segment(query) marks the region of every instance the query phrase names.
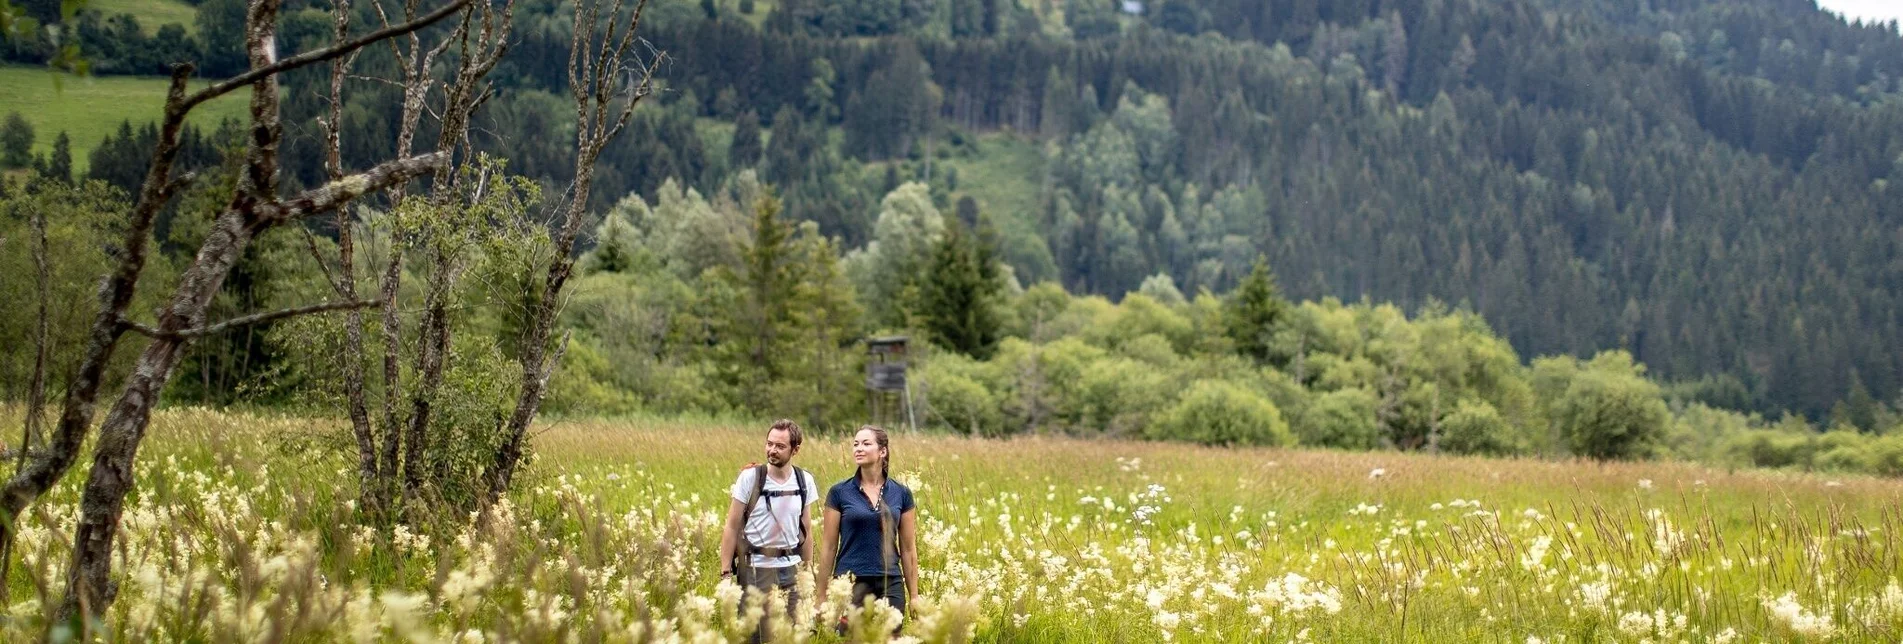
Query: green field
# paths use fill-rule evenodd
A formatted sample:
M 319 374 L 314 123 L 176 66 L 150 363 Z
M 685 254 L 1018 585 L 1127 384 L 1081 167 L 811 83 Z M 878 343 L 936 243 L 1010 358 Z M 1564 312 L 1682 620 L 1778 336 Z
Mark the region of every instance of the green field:
M 189 34 L 195 32 L 196 26 L 195 22 L 196 8 L 178 0 L 87 0 L 86 9 L 97 11 L 108 17 L 124 13 L 130 13 L 137 19 L 148 36 L 156 33 L 161 26 L 174 23 L 182 25 Z
M 116 131 L 122 121 L 130 120 L 136 125 L 157 121 L 161 114 L 168 80 L 155 77 L 79 77 L 51 72 L 41 68 L 0 65 L 0 115 L 18 111 L 34 127 L 34 154 L 50 153 L 58 132 L 66 131 L 71 139 L 75 172 L 83 172 L 89 165 L 89 155 L 105 136 Z M 230 93 L 195 109 L 190 121 L 209 131 L 225 118 L 243 119 L 247 110 L 250 92 L 240 90 Z M 193 88 L 204 87 L 207 81 L 193 83 Z
M 922 588 L 905 633 L 927 642 L 1389 641 L 1590 642 L 1896 641 L 1903 632 L 1902 481 L 1721 470 L 1671 463 L 1602 464 L 1262 449 L 1042 437 L 1000 441 L 894 433 L 891 472 L 918 495 Z M 138 495 L 122 526 L 125 576 L 107 626 L 125 641 L 257 641 L 281 630 L 293 641 L 733 641 L 744 633 L 734 589 L 716 584 L 717 521 L 735 471 L 759 457 L 760 428 L 703 422 L 562 420 L 541 431 L 526 482 L 490 528 L 379 532 L 353 524 L 354 456 L 340 423 L 189 409 L 158 413 L 137 467 Z M 23 562 L 8 581 L 16 599 L 59 592 L 80 471 L 73 473 L 22 531 Z M 851 472 L 844 438 L 810 436 L 798 460 L 828 486 Z M 0 639 L 40 640 L 39 599 L 11 605 Z M 828 603 L 818 609 L 827 624 L 842 615 L 873 632 L 891 614 Z M 0 410 L 0 426 L 18 427 L 18 411 Z M 838 640 L 825 628 L 812 642 Z

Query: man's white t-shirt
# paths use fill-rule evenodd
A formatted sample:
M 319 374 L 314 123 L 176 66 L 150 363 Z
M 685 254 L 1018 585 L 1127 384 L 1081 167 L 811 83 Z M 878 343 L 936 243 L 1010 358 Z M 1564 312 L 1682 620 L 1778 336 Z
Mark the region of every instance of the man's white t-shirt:
M 747 518 L 744 527 L 744 537 L 747 542 L 763 548 L 793 548 L 799 544 L 801 534 L 799 526 L 802 507 L 819 502 L 821 492 L 811 472 L 804 472 L 806 494 L 803 499 L 796 494 L 771 498 L 763 493 Z M 748 502 L 755 490 L 757 466 L 742 470 L 731 491 L 732 498 L 743 504 Z M 780 568 L 801 564 L 801 557 L 795 553 L 782 557 L 769 557 L 756 554 L 751 557 L 752 566 L 758 568 Z M 782 491 L 795 492 L 799 491 L 799 483 L 790 475 L 783 481 L 776 480 L 769 472 L 764 492 Z

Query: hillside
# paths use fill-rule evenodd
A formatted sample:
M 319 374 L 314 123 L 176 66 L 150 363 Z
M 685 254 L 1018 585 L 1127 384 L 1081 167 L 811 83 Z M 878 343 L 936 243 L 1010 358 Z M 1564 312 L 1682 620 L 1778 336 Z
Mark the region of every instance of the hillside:
M 114 76 L 79 77 L 49 72 L 42 68 L 0 66 L 0 94 L 8 97 L 0 103 L 0 116 L 17 110 L 35 130 L 33 154 L 50 154 L 57 134 L 67 132 L 71 140 L 73 166 L 76 173 L 87 172 L 92 151 L 124 121 L 139 125 L 157 122 L 161 114 L 168 81 L 162 78 Z M 242 119 L 246 115 L 247 93 L 238 92 L 217 99 L 193 112 L 191 122 L 209 131 L 216 128 L 222 119 Z
M 603 156 L 595 207 L 601 211 L 632 192 L 650 196 L 671 177 L 707 193 L 748 167 L 779 190 L 792 217 L 814 221 L 852 250 L 868 242 L 879 201 L 901 181 L 924 178 L 931 156 L 933 195 L 946 212 L 967 194 L 1001 226 L 1003 255 L 1023 283 L 1054 279 L 1069 289 L 1117 298 L 1162 272 L 1187 292 L 1227 290 L 1264 254 L 1290 297 L 1392 302 L 1410 311 L 1437 301 L 1477 311 L 1526 357 L 1626 348 L 1663 380 L 1682 383 L 1710 404 L 1841 420 L 1838 403 L 1863 396 L 1894 403 L 1903 393 L 1903 265 L 1891 260 L 1902 252 L 1903 37 L 1885 27 L 1847 24 L 1800 0 L 1511 0 L 1491 4 L 1437 0 L 1176 0 L 1135 4 L 1033 0 L 758 2 L 744 15 L 738 2 L 657 2 L 643 28 L 657 49 L 669 51 L 661 92 L 622 144 Z M 559 2 L 521 2 L 521 38 L 484 126 L 482 145 L 552 186 L 569 178 L 555 133 L 571 119 L 560 106 L 567 34 Z M 366 82 L 357 92 L 344 140 L 350 163 L 374 159 L 397 105 L 388 88 Z M 315 129 L 299 129 L 285 143 L 293 184 L 319 181 Z M 763 134 L 758 155 L 735 160 L 708 120 L 731 123 L 748 116 Z M 287 79 L 287 119 L 310 123 L 324 108 L 315 76 Z M 209 70 L 232 65 L 217 33 L 192 37 Z M 294 3 L 293 21 L 321 36 L 322 8 Z M 131 69 L 151 62 L 125 50 L 110 59 Z M 386 53 L 372 52 L 365 64 L 387 71 Z

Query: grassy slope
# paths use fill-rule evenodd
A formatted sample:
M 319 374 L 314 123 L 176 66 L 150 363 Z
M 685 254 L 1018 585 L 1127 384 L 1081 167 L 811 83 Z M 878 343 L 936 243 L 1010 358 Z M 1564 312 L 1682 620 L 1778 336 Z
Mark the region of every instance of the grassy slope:
M 89 153 L 124 120 L 131 120 L 135 125 L 158 120 L 161 112 L 167 80 L 155 77 L 78 77 L 54 74 L 41 68 L 0 66 L 0 109 L 0 113 L 19 111 L 35 129 L 34 154 L 50 153 L 57 134 L 63 130 L 71 137 L 75 172 L 83 172 L 89 164 Z M 191 120 L 201 128 L 215 128 L 223 118 L 243 118 L 250 98 L 247 92 L 239 91 L 228 94 L 196 109 Z M 193 87 L 201 87 L 206 83 L 198 82 Z
M 970 195 L 1006 235 L 1028 235 L 1036 232 L 1039 183 L 1045 171 L 1045 160 L 1035 141 L 1027 137 L 1006 133 L 978 134 L 977 153 L 968 157 L 955 157 L 942 161 L 944 165 L 958 170 L 958 196 Z
M 178 0 L 88 0 L 87 9 L 98 11 L 109 17 L 123 13 L 129 13 L 135 16 L 148 36 L 156 33 L 160 26 L 173 23 L 181 24 L 189 34 L 195 32 L 195 22 L 196 8 Z

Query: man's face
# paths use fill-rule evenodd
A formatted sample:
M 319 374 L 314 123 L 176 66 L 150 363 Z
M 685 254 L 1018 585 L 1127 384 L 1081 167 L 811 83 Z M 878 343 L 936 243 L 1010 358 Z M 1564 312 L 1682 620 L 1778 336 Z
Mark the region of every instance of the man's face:
M 798 449 L 790 444 L 790 431 L 780 429 L 770 431 L 766 441 L 766 458 L 768 463 L 775 467 L 784 467 L 793 456 L 797 454 Z

